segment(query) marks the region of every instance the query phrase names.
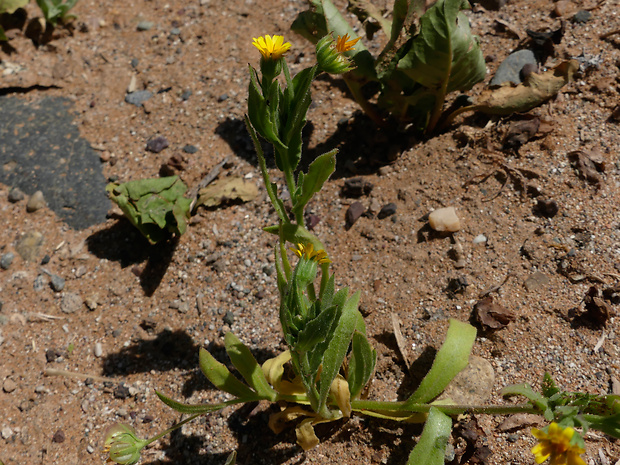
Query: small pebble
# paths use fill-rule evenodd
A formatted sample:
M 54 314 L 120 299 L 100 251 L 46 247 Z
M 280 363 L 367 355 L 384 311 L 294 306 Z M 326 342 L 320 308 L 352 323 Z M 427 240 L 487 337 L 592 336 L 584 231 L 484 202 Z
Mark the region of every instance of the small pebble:
M 587 23 L 590 19 L 592 15 L 591 11 L 584 10 L 580 10 L 574 15 L 573 20 L 576 23 L 582 23 L 580 24 Z
M 352 203 L 347 210 L 346 215 L 346 221 L 348 226 L 352 226 L 359 218 L 365 211 L 366 209 L 362 203 L 358 201 Z
M 0 257 L 0 267 L 5 270 L 9 268 L 13 261 L 15 256 L 12 252 L 7 252 Z
M 171 29 L 170 32 L 171 35 L 180 35 L 181 31 L 180 28 L 176 27 L 175 27 Z
M 454 207 L 446 207 L 444 208 L 440 208 L 434 211 L 429 214 L 429 225 L 433 230 L 443 232 L 458 232 L 461 228 L 460 220 L 457 215 Z
M 224 323 L 225 323 L 231 326 L 234 322 L 234 315 L 231 311 L 227 311 L 223 319 Z
M 63 431 L 61 430 L 59 430 L 54 433 L 52 440 L 55 443 L 63 443 L 65 440 L 65 435 Z
M 49 263 L 51 259 L 51 257 L 47 254 L 45 254 L 41 261 L 41 265 L 45 265 Z
M 181 94 L 181 98 L 183 101 L 187 101 L 190 97 L 192 95 L 192 91 L 190 90 L 186 90 Z
M 9 192 L 8 197 L 9 202 L 14 203 L 18 202 L 24 199 L 25 195 L 23 191 L 16 187 L 12 187 Z
M 52 288 L 55 292 L 60 292 L 64 289 L 65 285 L 65 279 L 57 275 L 53 274 L 50 278 L 50 284 Z
M 486 243 L 487 241 L 487 237 L 482 234 L 480 234 L 475 237 L 474 238 L 472 242 L 475 244 Z
M 19 239 L 15 247 L 15 249 L 22 258 L 27 261 L 35 261 L 39 257 L 44 238 L 40 232 L 36 231 L 28 231 Z
M 136 69 L 139 64 L 139 60 L 137 58 L 133 58 L 130 63 L 133 68 Z
M 196 153 L 198 151 L 197 147 L 196 147 L 192 145 L 186 145 L 182 148 L 185 153 L 192 154 Z
M 8 439 L 13 435 L 13 431 L 10 427 L 6 426 L 2 428 L 1 435 L 3 439 Z
M 17 387 L 17 383 L 12 379 L 11 378 L 7 378 L 4 382 L 3 384 L 3 388 L 4 392 L 9 393 L 15 391 Z
M 94 356 L 98 358 L 102 356 L 103 354 L 102 344 L 99 342 L 97 342 L 94 347 Z
M 534 213 L 538 216 L 549 218 L 556 216 L 559 211 L 559 207 L 556 201 L 551 199 L 540 199 L 534 207 Z
M 89 454 L 93 454 L 95 450 L 91 445 L 88 445 L 86 449 Z
M 42 191 L 39 190 L 34 193 L 28 200 L 26 207 L 26 211 L 30 213 L 34 212 L 46 206 L 46 203 Z
M 60 307 L 62 312 L 65 313 L 70 314 L 74 313 L 80 309 L 83 304 L 82 298 L 79 294 L 75 293 L 66 293 L 61 300 Z
M 226 94 L 220 94 L 222 95 L 218 96 L 217 101 L 221 103 L 228 99 L 228 95 Z
M 115 398 L 120 399 L 125 399 L 130 396 L 129 392 L 129 388 L 123 384 L 121 384 L 116 387 L 113 392 Z
M 47 282 L 47 276 L 43 274 L 39 274 L 35 279 L 33 283 L 33 288 L 35 292 L 39 292 L 43 290 L 46 286 Z
M 138 22 L 137 27 L 136 27 L 138 31 L 147 31 L 153 28 L 154 27 L 154 23 L 150 21 L 144 21 L 146 20 Z
M 394 215 L 396 213 L 397 207 L 395 203 L 388 203 L 388 204 L 382 207 L 378 214 L 378 218 L 381 219 Z
M 162 151 L 169 146 L 169 142 L 165 137 L 161 136 L 156 137 L 151 139 L 147 142 L 146 147 L 147 150 L 154 153 L 158 153 Z
M 139 107 L 143 106 L 143 103 L 150 99 L 153 95 L 151 91 L 145 90 L 141 90 L 134 92 L 130 93 L 125 96 L 125 102 Z

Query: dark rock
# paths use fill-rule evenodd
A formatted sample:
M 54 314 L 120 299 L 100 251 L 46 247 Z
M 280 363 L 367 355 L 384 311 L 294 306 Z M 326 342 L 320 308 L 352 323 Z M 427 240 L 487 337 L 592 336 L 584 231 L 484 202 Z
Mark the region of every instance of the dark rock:
M 223 94 L 221 94 L 217 99 L 218 102 L 223 102 L 229 98 L 227 94 L 225 93 Z
M 519 50 L 510 54 L 499 66 L 493 78 L 488 85 L 491 87 L 498 86 L 510 82 L 516 85 L 521 84 L 521 71 L 525 65 L 531 64 L 538 67 L 538 63 L 535 55 L 533 51 L 527 49 L 523 50 Z
M 41 265 L 45 265 L 50 262 L 51 258 L 47 253 L 42 259 L 41 261 Z
M 488 10 L 497 11 L 499 11 L 507 2 L 507 0 L 479 0 L 475 3 L 478 3 L 484 8 Z
M 134 105 L 138 107 L 142 107 L 143 103 L 150 99 L 153 95 L 151 91 L 145 90 L 141 90 L 129 93 L 125 97 L 125 102 Z
M 126 385 L 122 384 L 120 384 L 114 389 L 113 394 L 116 399 L 125 399 L 129 397 L 130 395 L 129 389 Z
M 65 435 L 63 431 L 61 430 L 57 430 L 54 434 L 52 440 L 55 443 L 63 443 L 65 440 Z
M 378 218 L 381 219 L 394 215 L 396 213 L 397 207 L 395 203 L 389 203 L 382 207 L 378 214 Z
M 192 91 L 190 90 L 186 90 L 181 94 L 181 98 L 183 101 L 187 101 L 192 94 Z
M 584 10 L 580 10 L 575 14 L 573 18 L 573 22 L 583 24 L 588 22 L 591 18 L 592 14 L 590 11 Z
M 50 284 L 52 288 L 55 292 L 59 292 L 63 290 L 65 286 L 65 279 L 57 275 L 53 274 L 50 278 Z
M 541 217 L 550 218 L 556 216 L 559 211 L 559 207 L 556 201 L 551 199 L 539 199 L 534 207 L 534 214 Z
M 353 225 L 366 210 L 364 206 L 361 202 L 357 201 L 352 204 L 348 207 L 346 214 L 346 222 L 349 227 Z
M 63 350 L 59 349 L 52 348 L 50 349 L 46 349 L 45 354 L 46 359 L 47 363 L 52 363 L 56 361 L 60 358 L 64 357 L 65 353 Z
M 156 153 L 160 152 L 169 146 L 169 142 L 164 136 L 158 136 L 151 139 L 147 142 L 146 149 L 151 152 Z
M 364 195 L 368 195 L 372 190 L 374 186 L 373 184 L 361 177 L 353 177 L 355 178 L 350 178 L 345 181 L 341 191 L 341 193 L 344 197 L 353 198 L 358 198 Z
M 235 317 L 234 319 L 234 315 L 231 311 L 227 311 L 224 317 L 223 316 L 223 321 L 224 323 L 229 325 L 230 327 L 234 323 Z
M 9 202 L 14 203 L 18 202 L 24 199 L 25 195 L 23 191 L 16 187 L 14 187 L 9 191 L 8 198 Z
M 136 69 L 139 64 L 139 60 L 137 58 L 133 58 L 130 63 L 133 68 Z
M 188 145 L 190 144 L 183 146 L 183 150 L 185 153 L 192 154 L 196 153 L 198 150 L 198 148 L 192 145 Z
M 15 256 L 13 252 L 7 252 L 0 257 L 0 267 L 5 270 L 9 268 L 13 261 Z

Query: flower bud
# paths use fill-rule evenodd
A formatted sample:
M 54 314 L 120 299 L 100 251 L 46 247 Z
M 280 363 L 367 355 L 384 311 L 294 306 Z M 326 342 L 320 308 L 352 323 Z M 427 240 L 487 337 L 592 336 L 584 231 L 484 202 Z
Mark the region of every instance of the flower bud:
M 138 438 L 134 429 L 128 425 L 124 424 L 117 424 L 108 430 L 104 444 L 104 450 L 109 456 L 107 461 L 123 465 L 132 465 L 138 462 L 140 458 L 140 451 L 146 446 L 147 442 Z
M 348 34 L 342 37 L 339 36 L 335 41 L 331 35 L 327 35 L 317 42 L 316 49 L 317 61 L 321 70 L 331 74 L 344 74 L 354 69 L 355 67 L 351 59 L 344 54 L 353 49 L 359 38 L 348 40 Z

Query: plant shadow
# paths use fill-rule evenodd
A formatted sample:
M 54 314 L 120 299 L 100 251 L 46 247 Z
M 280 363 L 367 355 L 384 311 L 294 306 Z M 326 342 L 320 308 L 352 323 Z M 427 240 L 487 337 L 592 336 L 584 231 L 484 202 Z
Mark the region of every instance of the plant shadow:
M 132 265 L 137 265 L 146 261 L 143 267 L 136 267 L 136 272 L 139 276 L 140 284 L 146 296 L 152 296 L 160 284 L 170 264 L 175 250 L 178 244 L 178 238 L 171 238 L 165 242 L 152 245 L 140 233 L 125 217 L 119 217 L 118 222 L 106 229 L 96 232 L 87 238 L 86 242 L 89 252 L 100 258 L 104 258 L 111 261 L 118 261 L 123 268 Z
M 173 331 L 169 330 L 163 330 L 153 340 L 140 340 L 122 349 L 118 352 L 107 355 L 103 360 L 103 370 L 104 376 L 111 376 L 116 375 L 125 376 L 130 374 L 148 372 L 152 370 L 167 371 L 177 368 L 186 369 L 198 366 L 198 358 L 199 348 L 191 336 L 184 331 L 180 330 Z
M 337 179 L 353 175 L 370 174 L 375 172 L 381 167 L 392 163 L 399 157 L 401 153 L 415 143 L 411 136 L 398 131 L 397 125 L 389 125 L 385 128 L 380 128 L 359 110 L 350 119 L 342 120 L 338 125 L 335 131 L 324 141 L 313 147 L 307 146 L 315 129 L 311 121 L 306 124 L 302 133 L 303 145 L 302 156 L 298 168 L 307 173 L 309 165 L 320 155 L 334 149 L 338 149 L 338 162 L 332 179 Z M 217 127 L 216 132 L 230 147 L 235 154 L 254 166 L 258 164 L 252 141 L 247 131 L 243 120 L 229 117 Z M 261 144 L 268 166 L 274 167 L 272 146 L 261 139 Z

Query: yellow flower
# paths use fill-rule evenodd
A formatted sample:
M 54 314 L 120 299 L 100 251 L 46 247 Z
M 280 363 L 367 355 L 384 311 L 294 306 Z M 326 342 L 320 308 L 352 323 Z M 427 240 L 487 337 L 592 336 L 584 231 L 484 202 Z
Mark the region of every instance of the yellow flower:
M 253 38 L 253 44 L 260 52 L 265 60 L 278 60 L 290 49 L 291 45 L 289 42 L 284 42 L 283 36 L 277 35 L 272 36 L 268 35 L 257 38 Z
M 537 464 L 540 464 L 550 459 L 549 465 L 586 465 L 585 461 L 579 456 L 586 451 L 576 443 L 571 444 L 571 440 L 575 434 L 575 430 L 570 427 L 562 427 L 553 421 L 548 428 L 548 432 L 534 428 L 532 430 L 533 436 L 537 438 L 539 442 L 532 450 Z
M 343 53 L 352 50 L 355 45 L 360 39 L 359 37 L 355 39 L 349 40 L 349 35 L 345 34 L 344 36 L 338 36 L 336 43 L 336 49 L 339 53 Z
M 306 244 L 298 243 L 297 248 L 290 248 L 297 256 L 301 258 L 305 258 L 308 260 L 313 260 L 320 264 L 331 263 L 325 251 L 323 250 L 314 251 L 314 246 L 310 243 Z

